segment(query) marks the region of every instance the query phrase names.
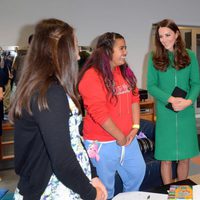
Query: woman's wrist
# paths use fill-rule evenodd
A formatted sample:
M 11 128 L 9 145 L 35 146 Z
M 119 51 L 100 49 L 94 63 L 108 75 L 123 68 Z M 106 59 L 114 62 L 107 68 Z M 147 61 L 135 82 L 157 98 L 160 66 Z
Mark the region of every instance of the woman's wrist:
M 175 97 L 171 96 L 170 96 L 168 100 L 169 103 L 173 103 L 175 101 Z
M 140 126 L 140 124 L 133 124 L 132 127 L 132 129 L 135 129 L 139 130 Z

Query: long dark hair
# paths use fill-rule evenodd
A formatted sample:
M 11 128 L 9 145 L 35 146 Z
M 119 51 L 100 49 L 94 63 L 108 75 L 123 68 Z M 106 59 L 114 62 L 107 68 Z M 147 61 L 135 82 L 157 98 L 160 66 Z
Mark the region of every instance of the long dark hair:
M 75 39 L 74 30 L 71 26 L 64 22 L 60 20 L 56 19 L 46 19 L 39 22 L 36 26 L 34 35 L 27 53 L 22 72 L 13 101 L 12 102 L 9 115 L 11 121 L 12 120 L 17 117 L 20 117 L 22 113 L 22 109 L 25 109 L 31 114 L 30 102 L 33 95 L 37 92 L 38 96 L 37 100 L 39 109 L 48 109 L 46 94 L 47 90 L 52 83 L 56 82 L 62 86 L 67 94 L 70 96 L 78 107 L 80 109 L 76 87 L 77 83 L 78 66 L 77 61 L 74 38 Z
M 170 63 L 168 55 L 168 52 L 162 44 L 161 45 L 159 34 L 159 28 L 164 27 L 166 27 L 170 29 L 175 33 L 178 33 L 178 36 L 174 45 L 174 56 L 173 67 L 179 70 L 184 68 L 190 64 L 190 58 L 185 48 L 185 45 L 181 36 L 180 30 L 173 20 L 169 19 L 164 19 L 157 24 L 155 35 L 155 46 L 156 48 L 154 53 L 153 51 L 153 61 L 155 68 L 161 71 L 166 71 Z
M 112 61 L 113 49 L 116 40 L 119 39 L 124 39 L 124 37 L 118 33 L 111 32 L 107 32 L 102 35 L 99 38 L 97 42 L 96 48 L 91 55 L 87 60 L 82 69 L 80 73 L 79 80 L 80 81 L 84 74 L 89 68 L 93 67 L 102 77 L 105 85 L 108 92 L 112 97 L 115 96 L 116 98 L 115 92 L 115 88 L 113 75 L 110 63 L 111 59 Z M 135 95 L 134 91 L 136 87 L 136 78 L 134 74 L 130 68 L 129 67 L 127 63 L 124 64 L 120 66 L 120 70 L 124 79 L 128 82 L 129 86 L 133 93 Z

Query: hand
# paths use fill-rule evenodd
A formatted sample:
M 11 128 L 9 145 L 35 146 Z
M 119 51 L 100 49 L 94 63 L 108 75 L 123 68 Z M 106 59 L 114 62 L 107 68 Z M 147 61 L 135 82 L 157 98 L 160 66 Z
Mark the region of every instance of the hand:
M 105 195 L 102 190 L 98 187 L 96 187 L 96 196 L 95 200 L 105 200 L 108 198 L 106 197 L 105 196 Z
M 4 92 L 3 94 L 3 89 L 4 88 L 0 87 L 0 101 L 3 100 Z
M 175 102 L 171 104 L 173 105 L 172 106 L 175 111 L 179 111 L 183 110 L 192 104 L 192 101 L 190 99 L 186 99 L 178 97 L 177 97 Z
M 180 99 L 172 96 L 168 99 L 168 102 L 172 104 L 178 102 L 179 100 L 177 99 Z
M 128 135 L 127 136 L 127 142 L 125 146 L 127 146 L 132 142 L 135 137 L 136 133 L 137 135 L 138 129 L 134 129 L 136 128 L 132 129 Z
M 10 73 L 9 75 L 9 79 L 13 79 L 14 77 L 14 75 Z
M 119 140 L 117 140 L 117 144 L 120 146 L 125 146 L 127 142 L 127 137 L 123 135 L 123 137 Z
M 96 200 L 104 200 L 104 199 L 106 200 L 107 198 L 107 191 L 105 187 L 101 181 L 98 177 L 96 177 L 91 180 L 91 184 L 95 187 L 97 191 L 97 195 Z

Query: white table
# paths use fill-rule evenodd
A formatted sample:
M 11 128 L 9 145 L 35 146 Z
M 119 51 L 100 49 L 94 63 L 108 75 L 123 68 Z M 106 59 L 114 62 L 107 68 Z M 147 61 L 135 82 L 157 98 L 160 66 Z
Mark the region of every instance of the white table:
M 156 193 L 144 192 L 137 191 L 135 192 L 130 192 L 120 193 L 113 198 L 112 200 L 167 200 L 168 195 L 166 194 L 160 194 Z

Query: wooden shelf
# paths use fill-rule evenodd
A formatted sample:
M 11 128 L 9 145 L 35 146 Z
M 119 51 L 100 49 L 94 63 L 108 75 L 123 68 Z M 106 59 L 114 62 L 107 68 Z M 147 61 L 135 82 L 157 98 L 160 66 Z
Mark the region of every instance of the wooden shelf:
M 14 144 L 14 141 L 10 140 L 12 141 L 3 141 L 2 140 L 1 145 L 10 145 Z
M 13 159 L 14 157 L 14 135 L 13 131 L 14 129 L 13 125 L 6 121 L 2 123 L 2 130 L 3 132 L 1 137 L 0 135 L 0 160 L 6 160 Z
M 154 105 L 154 101 L 150 99 L 148 99 L 144 101 L 140 101 L 140 118 L 142 119 L 151 120 L 149 121 L 154 121 L 155 116 Z
M 14 159 L 14 155 L 6 155 L 8 156 L 4 156 L 3 155 L 2 160 L 7 160 Z

